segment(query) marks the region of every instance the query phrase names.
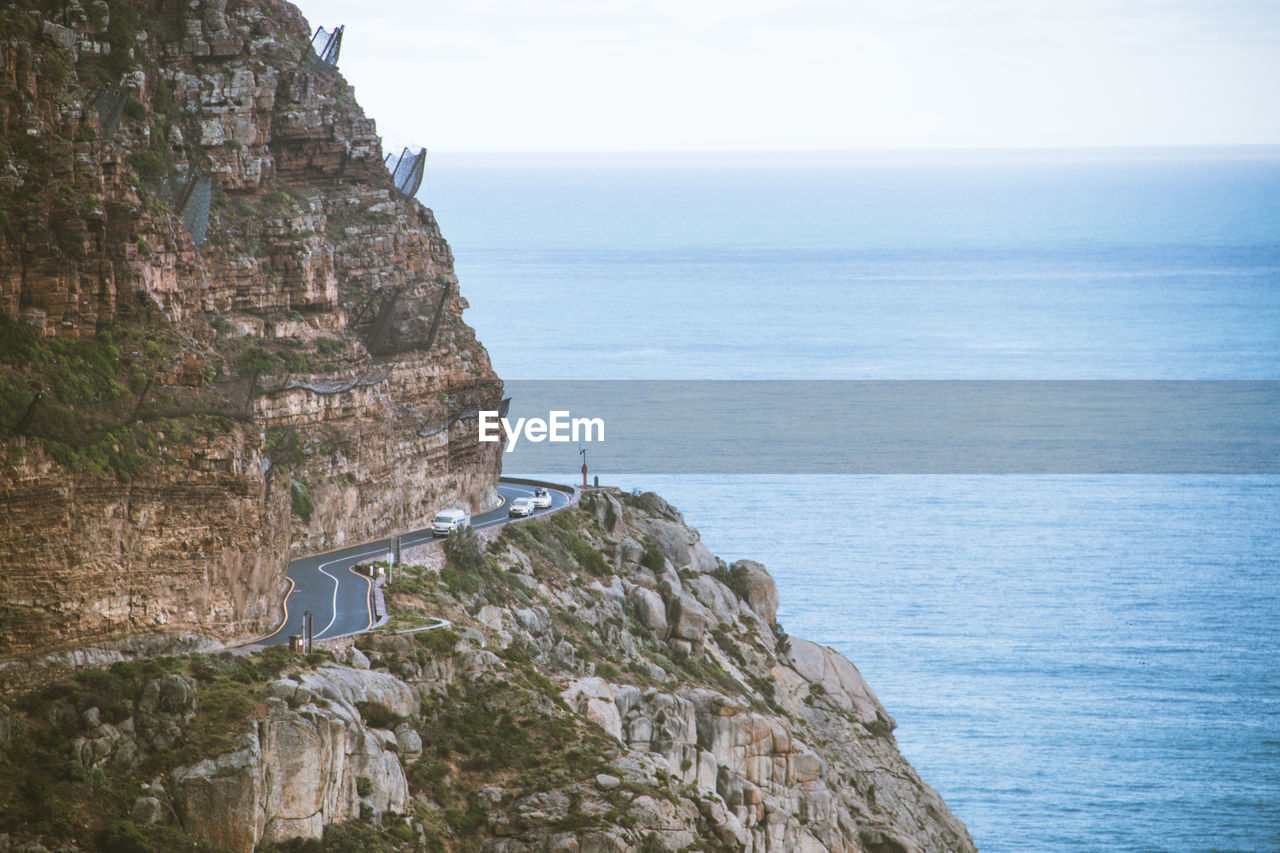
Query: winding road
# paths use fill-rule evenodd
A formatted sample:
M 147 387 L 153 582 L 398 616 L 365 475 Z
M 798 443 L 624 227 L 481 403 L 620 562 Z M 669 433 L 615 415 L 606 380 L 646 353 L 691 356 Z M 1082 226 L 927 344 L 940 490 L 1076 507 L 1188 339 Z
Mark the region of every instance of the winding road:
M 299 558 L 290 564 L 287 571 L 290 587 L 284 603 L 284 619 L 273 633 L 252 643 L 256 646 L 288 643 L 290 635 L 304 635 L 304 614 L 309 611 L 312 615 L 313 640 L 328 639 L 366 631 L 374 625 L 372 579 L 353 571 L 353 567 L 361 561 L 386 558 L 392 547 L 392 539 L 383 539 L 322 554 Z M 472 526 L 478 529 L 522 520 L 508 517 L 508 504 L 516 498 L 531 496 L 537 486 L 527 482 L 503 480 L 498 489 L 503 502 L 494 509 L 472 516 Z M 538 484 L 548 489 L 552 497 L 552 507 L 534 512 L 533 518 L 563 507 L 573 499 L 571 495 L 550 484 Z M 402 548 L 433 541 L 443 542 L 427 528 L 401 535 Z

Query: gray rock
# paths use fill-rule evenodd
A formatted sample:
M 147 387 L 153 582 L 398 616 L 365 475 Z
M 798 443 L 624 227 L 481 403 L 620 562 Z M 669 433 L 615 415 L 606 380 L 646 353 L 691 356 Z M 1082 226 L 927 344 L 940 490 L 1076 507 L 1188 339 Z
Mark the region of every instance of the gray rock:
M 607 537 L 616 541 L 621 534 L 622 528 L 623 512 L 621 504 L 615 496 L 605 493 L 592 493 L 583 496 L 581 503 L 583 509 L 594 514 L 597 524 Z
M 153 796 L 139 796 L 135 802 L 130 815 L 132 821 L 137 824 L 155 824 L 164 822 L 168 815 L 167 811 L 159 799 Z
M 855 666 L 841 655 L 828 647 L 797 638 L 792 638 L 787 656 L 792 668 L 806 683 L 822 685 L 826 697 L 842 708 L 851 712 L 869 730 L 877 734 L 888 734 L 896 725 Z
M 46 20 L 41 23 L 41 34 L 51 42 L 64 50 L 75 53 L 77 38 L 75 30 L 54 23 Z
M 644 550 L 643 544 L 628 536 L 624 536 L 621 540 L 618 547 L 618 551 L 623 565 L 637 565 L 643 556 Z
M 546 609 L 541 607 L 521 609 L 515 611 L 515 616 L 525 630 L 534 636 L 540 636 L 546 633 L 551 624 Z
M 397 744 L 398 752 L 403 755 L 410 755 L 421 753 L 423 746 L 421 735 L 407 723 L 400 723 L 394 731 Z
M 709 575 L 701 575 L 685 582 L 685 590 L 695 596 L 700 603 L 707 607 L 717 624 L 733 623 L 741 611 L 741 604 L 735 594 L 725 585 Z
M 740 849 L 746 847 L 749 837 L 747 832 L 735 814 L 726 807 L 724 801 L 717 797 L 699 801 L 700 811 L 710 824 L 717 837 L 722 844 Z
M 775 624 L 779 603 L 779 595 L 775 581 L 760 563 L 748 560 L 739 560 L 732 565 L 731 570 L 745 572 L 747 592 L 746 600 L 749 607 L 768 624 Z
M 653 492 L 645 492 L 640 496 L 638 501 L 641 506 L 649 512 L 683 524 L 684 520 L 680 512 L 659 495 Z
M 405 718 L 414 714 L 418 707 L 417 697 L 411 688 L 402 681 L 387 673 L 368 670 L 359 670 L 326 663 L 314 673 L 303 676 L 303 684 L 317 694 L 355 706 L 365 708 L 367 713 L 375 713 L 395 718 Z
M 562 698 L 569 707 L 596 723 L 608 734 L 621 742 L 623 738 L 621 718 L 609 684 L 604 679 L 593 676 L 572 681 L 561 694 Z
M 478 622 L 496 631 L 505 631 L 504 618 L 506 611 L 493 605 L 487 604 L 480 608 L 475 617 Z
M 668 620 L 673 636 L 697 644 L 702 643 L 709 625 L 712 621 L 711 615 L 703 605 L 692 595 L 685 593 L 673 599 L 668 606 Z
M 595 780 L 596 784 L 601 790 L 608 791 L 617 789 L 621 784 L 621 780 L 616 776 L 604 773 L 596 775 Z
M 179 674 L 172 674 L 149 681 L 144 687 L 139 702 L 139 710 L 145 713 L 158 713 L 184 715 L 195 710 L 197 706 L 197 694 L 194 682 L 186 676 Z
M 666 608 L 661 597 L 658 593 L 640 586 L 632 587 L 629 599 L 635 608 L 640 620 L 651 629 L 660 637 L 664 635 L 668 628 Z
M 470 676 L 474 677 L 494 668 L 501 663 L 501 659 L 494 653 L 485 649 L 468 649 L 457 653 L 459 669 Z

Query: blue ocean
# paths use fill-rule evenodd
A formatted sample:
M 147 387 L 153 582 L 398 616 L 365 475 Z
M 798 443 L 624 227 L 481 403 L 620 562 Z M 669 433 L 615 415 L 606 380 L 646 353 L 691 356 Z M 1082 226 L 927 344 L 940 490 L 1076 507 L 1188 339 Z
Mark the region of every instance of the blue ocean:
M 433 208 L 454 252 L 471 323 L 507 379 L 1280 379 L 1280 149 L 1257 149 L 824 155 L 433 155 L 421 199 Z M 1280 851 L 1280 476 L 673 476 L 596 469 L 603 483 L 658 491 L 681 508 L 716 554 L 764 561 L 779 582 L 786 631 L 834 646 L 858 665 L 896 721 L 901 750 L 965 822 L 983 851 Z M 534 473 L 573 478 L 581 460 L 570 447 L 562 471 Z

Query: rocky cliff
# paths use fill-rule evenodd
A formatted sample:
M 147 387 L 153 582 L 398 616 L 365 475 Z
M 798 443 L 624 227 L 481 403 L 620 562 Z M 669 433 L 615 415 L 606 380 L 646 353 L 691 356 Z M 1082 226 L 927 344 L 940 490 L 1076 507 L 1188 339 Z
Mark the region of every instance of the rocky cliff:
M 247 638 L 276 622 L 289 549 L 321 549 L 419 526 L 443 505 L 491 501 L 500 464 L 498 446 L 479 446 L 464 414 L 502 396 L 487 355 L 465 323 L 450 251 L 431 212 L 393 188 L 373 121 L 364 116 L 339 71 L 319 61 L 309 43 L 311 28 L 294 6 L 275 0 L 70 0 L 17 0 L 0 11 L 0 563 L 0 654 L 11 655 L 143 634 Z
M 423 546 L 389 589 L 390 626 L 336 652 L 348 665 L 291 657 L 280 650 L 249 656 L 209 656 L 125 664 L 19 699 L 10 715 L 0 714 L 0 731 L 22 732 L 0 755 L 0 828 L 13 842 L 105 849 L 124 840 L 155 850 L 190 849 L 193 843 L 243 853 L 259 850 L 714 851 L 973 852 L 966 828 L 898 752 L 892 719 L 852 663 L 830 649 L 787 635 L 777 622 L 778 592 L 765 568 L 748 560 L 725 566 L 661 497 L 597 494 L 585 497 L 581 508 L 508 526 L 486 543 L 460 536 L 444 547 Z M 440 614 L 454 621 L 452 627 L 420 630 Z M 59 814 L 77 815 L 81 828 L 58 827 Z M 94 790 L 116 792 L 101 803 Z

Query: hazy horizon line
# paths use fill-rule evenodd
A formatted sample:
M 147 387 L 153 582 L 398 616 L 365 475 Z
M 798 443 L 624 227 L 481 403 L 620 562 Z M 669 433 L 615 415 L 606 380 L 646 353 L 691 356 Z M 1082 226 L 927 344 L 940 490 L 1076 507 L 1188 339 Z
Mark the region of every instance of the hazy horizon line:
M 665 162 L 674 160 L 705 161 L 713 157 L 718 162 L 758 162 L 772 160 L 802 161 L 817 164 L 837 162 L 956 160 L 1106 160 L 1129 161 L 1174 160 L 1261 160 L 1280 159 L 1280 143 L 1251 143 L 1244 144 L 1003 147 L 903 148 L 725 149 L 434 149 L 427 147 L 430 157 L 500 161 L 533 160 L 553 162 L 559 159 L 573 162 L 619 160 Z

